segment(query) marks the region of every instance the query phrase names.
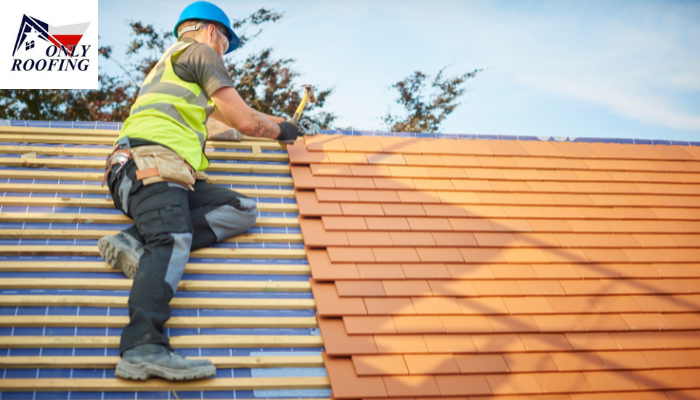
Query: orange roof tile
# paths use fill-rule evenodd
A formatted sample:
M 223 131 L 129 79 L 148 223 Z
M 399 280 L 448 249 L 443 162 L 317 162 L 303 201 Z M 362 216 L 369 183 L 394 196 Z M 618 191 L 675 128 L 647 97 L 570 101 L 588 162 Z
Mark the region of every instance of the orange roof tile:
M 318 305 L 319 325 L 326 347 L 325 361 L 335 399 L 461 399 L 604 400 L 697 398 L 700 359 L 700 151 L 696 147 L 605 143 L 462 140 L 320 135 L 288 147 L 299 204 L 300 224 L 313 277 L 311 288 Z

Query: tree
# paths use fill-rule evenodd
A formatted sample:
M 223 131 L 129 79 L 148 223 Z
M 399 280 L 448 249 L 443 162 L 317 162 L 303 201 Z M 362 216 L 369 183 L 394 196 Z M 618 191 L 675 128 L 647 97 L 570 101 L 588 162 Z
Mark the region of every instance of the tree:
M 171 31 L 158 32 L 153 26 L 133 21 L 129 23 L 133 38 L 122 58 L 114 57 L 111 45 L 98 48 L 100 56 L 115 63 L 122 71 L 121 75 L 113 76 L 103 73 L 99 75 L 100 88 L 96 90 L 0 90 L 0 119 L 91 121 L 125 121 L 137 97 L 140 84 L 157 62 L 160 56 L 174 39 Z M 293 68 L 295 59 L 275 59 L 271 47 L 244 57 L 227 57 L 227 68 L 236 88 L 241 96 L 252 108 L 268 114 L 293 115 L 300 101 L 298 80 L 300 73 Z M 429 84 L 432 94 L 426 102 L 424 98 L 429 76 L 419 71 L 391 86 L 399 91 L 400 95 L 396 102 L 405 108 L 405 115 L 394 115 L 389 112 L 381 119 L 391 131 L 424 132 L 436 132 L 444 120 L 458 106 L 457 99 L 465 93 L 463 85 L 467 79 L 473 78 L 484 70 L 480 69 L 453 77 L 445 77 L 443 67 Z M 241 45 L 234 54 L 241 54 L 241 48 L 261 34 L 267 24 L 279 21 L 284 15 L 271 9 L 262 8 L 245 18 L 233 21 L 232 25 L 241 39 Z M 329 96 L 333 93 L 333 88 L 316 89 L 317 102 L 308 104 L 304 115 L 322 128 L 329 129 L 337 117 L 333 113 L 324 110 Z
M 116 63 L 124 74 L 120 76 L 110 76 L 101 72 L 99 76 L 100 89 L 95 90 L 0 90 L 0 119 L 57 120 L 84 121 L 124 121 L 137 97 L 140 84 L 157 62 L 160 56 L 174 39 L 172 32 L 167 31 L 159 32 L 151 25 L 133 21 L 129 23 L 133 38 L 121 61 L 113 56 L 112 46 L 99 47 L 99 55 Z M 277 59 L 273 57 L 273 50 L 269 48 L 241 59 L 227 58 L 228 68 L 236 88 L 247 103 L 253 108 L 265 113 L 292 115 L 300 101 L 297 80 L 301 73 L 293 69 L 294 59 Z M 284 14 L 262 8 L 246 18 L 233 21 L 233 26 L 242 41 L 236 54 L 240 54 L 240 48 L 260 35 L 266 24 L 279 21 Z M 324 128 L 329 128 L 336 117 L 333 113 L 322 110 L 334 88 L 317 90 L 317 102 L 308 104 L 304 115 Z
M 100 89 L 96 90 L 14 90 L 4 89 L 0 90 L 0 119 L 52 120 L 59 121 L 123 121 L 129 114 L 130 107 L 135 99 L 131 84 L 124 84 L 119 77 L 112 77 L 105 74 L 99 74 Z
M 423 98 L 429 76 L 420 71 L 416 71 L 410 76 L 390 86 L 398 90 L 400 95 L 396 102 L 405 108 L 405 116 L 392 115 L 390 111 L 381 119 L 392 132 L 437 132 L 441 124 L 455 109 L 460 103 L 457 103 L 457 99 L 464 94 L 466 90 L 463 85 L 467 79 L 475 78 L 484 69 L 475 69 L 474 71 L 451 77 L 445 77 L 444 72 L 447 67 L 442 67 L 430 84 L 434 92 L 429 98 L 427 102 Z

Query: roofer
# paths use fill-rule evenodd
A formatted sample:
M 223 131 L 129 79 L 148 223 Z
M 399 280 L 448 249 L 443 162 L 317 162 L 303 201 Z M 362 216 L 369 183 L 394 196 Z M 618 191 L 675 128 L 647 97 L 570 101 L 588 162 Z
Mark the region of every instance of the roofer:
M 121 360 L 116 367 L 116 377 L 144 380 L 152 376 L 173 380 L 197 379 L 215 375 L 216 369 L 209 360 L 190 360 L 174 352 L 164 331 L 164 325 L 171 315 L 169 303 L 176 291 L 191 250 L 199 249 L 244 232 L 254 225 L 257 213 L 256 202 L 241 194 L 207 182 L 203 171 L 210 165 L 203 151 L 207 135 L 206 120 L 210 116 L 247 135 L 288 141 L 296 139 L 301 133 L 298 125 L 283 118 L 263 114 L 250 108 L 237 93 L 222 59 L 241 42 L 233 31 L 228 17 L 218 6 L 200 1 L 189 5 L 182 13 L 174 29 L 178 41 L 168 48 L 143 82 L 137 99 L 108 159 L 105 175 L 115 206 L 134 220 L 134 225 L 117 235 L 100 239 L 98 245 L 101 255 L 112 265 L 134 279 L 128 302 L 130 321 L 122 332 L 120 346 Z

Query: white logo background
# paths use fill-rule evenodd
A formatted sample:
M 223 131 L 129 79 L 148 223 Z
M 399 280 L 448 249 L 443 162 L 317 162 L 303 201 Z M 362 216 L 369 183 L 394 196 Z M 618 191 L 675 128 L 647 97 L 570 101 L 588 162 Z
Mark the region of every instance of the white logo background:
M 0 89 L 98 89 L 98 0 L 3 0 L 0 15 Z M 64 56 L 47 57 L 47 48 L 53 44 L 38 37 L 36 32 L 29 33 L 25 41 L 16 52 L 14 58 L 12 55 L 19 30 L 22 23 L 23 15 L 32 17 L 52 26 L 59 26 L 90 23 L 78 45 L 74 55 L 82 55 L 84 46 L 90 46 L 86 56 L 89 60 L 89 66 L 85 72 L 78 69 L 57 71 L 57 64 L 52 71 L 37 71 L 33 69 L 29 71 L 12 71 L 14 60 L 20 58 L 23 62 L 29 58 L 36 60 L 69 59 Z M 34 40 L 34 47 L 27 49 L 27 44 Z M 75 57 L 78 61 L 84 57 Z

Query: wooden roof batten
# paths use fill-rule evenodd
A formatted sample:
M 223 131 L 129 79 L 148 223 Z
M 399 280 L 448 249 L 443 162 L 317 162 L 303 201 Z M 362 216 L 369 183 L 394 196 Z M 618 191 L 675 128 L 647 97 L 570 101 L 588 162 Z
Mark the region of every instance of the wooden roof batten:
M 163 381 L 133 382 L 110 378 L 96 379 L 42 378 L 50 370 L 114 369 L 118 356 L 49 356 L 47 350 L 73 349 L 74 354 L 96 353 L 115 354 L 120 336 L 108 335 L 106 329 L 122 327 L 127 322 L 124 312 L 131 280 L 115 278 L 113 269 L 98 259 L 94 239 L 114 233 L 130 220 L 120 214 L 108 213 L 114 207 L 104 188 L 99 187 L 104 160 L 116 135 L 116 130 L 12 127 L 0 120 L 0 152 L 1 206 L 0 251 L 0 305 L 4 310 L 16 308 L 15 315 L 0 316 L 0 368 L 8 371 L 0 381 L 0 392 L 29 392 L 29 396 L 43 396 L 32 392 L 154 392 L 200 391 L 206 399 L 211 391 L 229 391 L 232 399 L 238 391 L 272 390 L 277 391 L 300 390 L 327 398 L 329 384 L 321 369 L 309 375 L 308 371 L 324 367 L 320 353 L 323 345 L 313 313 L 316 307 L 307 281 L 298 279 L 310 273 L 301 244 L 294 191 L 286 189 L 294 184 L 289 174 L 288 157 L 276 141 L 249 138 L 239 143 L 208 141 L 206 153 L 212 161 L 211 182 L 241 189 L 234 189 L 251 197 L 262 198 L 258 211 L 275 216 L 258 218 L 255 232 L 227 240 L 223 247 L 202 248 L 185 270 L 196 278 L 180 281 L 179 293 L 195 292 L 172 300 L 173 313 L 194 310 L 215 316 L 173 316 L 168 329 L 193 330 L 199 334 L 171 336 L 172 347 L 186 352 L 203 348 L 228 353 L 230 348 L 245 356 L 211 357 L 218 369 L 275 369 L 275 378 L 250 372 L 251 377 L 217 378 L 188 383 Z M 43 315 L 23 315 L 26 310 L 46 309 Z M 78 332 L 82 329 L 90 330 L 89 336 L 69 335 L 68 330 Z M 29 370 L 36 370 L 36 379 L 28 379 Z M 297 376 L 299 367 L 306 369 L 303 376 Z M 64 207 L 71 208 L 72 213 L 62 213 Z M 69 316 L 71 309 L 82 310 Z

